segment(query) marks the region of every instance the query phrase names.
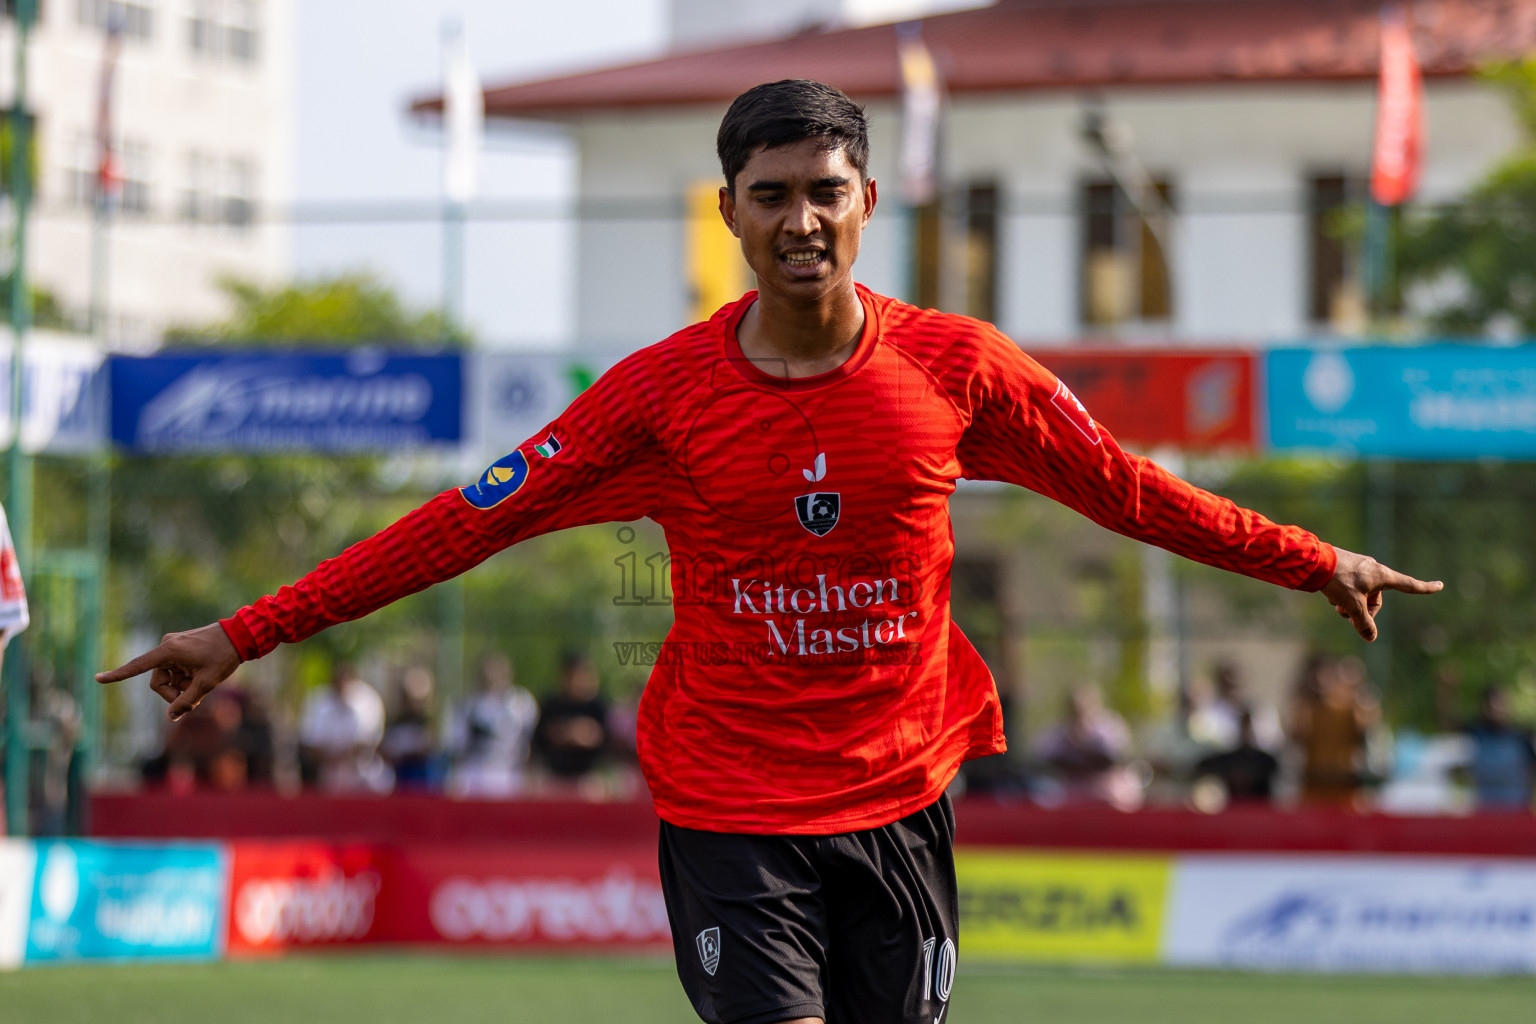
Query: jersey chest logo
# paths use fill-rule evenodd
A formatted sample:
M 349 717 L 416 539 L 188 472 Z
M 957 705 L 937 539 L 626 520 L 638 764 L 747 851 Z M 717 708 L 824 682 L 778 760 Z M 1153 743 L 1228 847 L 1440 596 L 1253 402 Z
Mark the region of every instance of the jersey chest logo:
M 803 527 L 818 537 L 827 535 L 838 523 L 840 512 L 840 494 L 836 492 L 815 492 L 795 497 L 794 503 L 798 519 Z

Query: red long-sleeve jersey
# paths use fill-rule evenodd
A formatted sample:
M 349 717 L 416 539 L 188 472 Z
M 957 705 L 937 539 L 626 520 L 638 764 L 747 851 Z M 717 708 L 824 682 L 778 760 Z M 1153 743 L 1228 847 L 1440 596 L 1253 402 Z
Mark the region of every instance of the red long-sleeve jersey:
M 222 623 L 243 659 L 253 658 L 458 574 L 522 539 L 575 525 L 651 517 L 667 531 L 675 617 L 639 706 L 639 755 L 660 816 L 677 825 L 725 832 L 832 833 L 882 825 L 925 806 L 941 794 L 963 760 L 1004 750 L 998 701 L 990 672 L 948 615 L 953 540 L 947 502 L 958 477 L 1008 481 L 1048 495 L 1113 530 L 1207 563 L 1294 588 L 1318 590 L 1334 573 L 1335 551 L 1306 530 L 1276 524 L 1123 451 L 1056 378 L 988 324 L 902 304 L 859 288 L 867 320 L 854 356 L 832 372 L 789 381 L 768 375 L 743 358 L 734 330 L 755 294 L 617 364 L 544 430 L 490 467 L 475 484 L 447 492 Z

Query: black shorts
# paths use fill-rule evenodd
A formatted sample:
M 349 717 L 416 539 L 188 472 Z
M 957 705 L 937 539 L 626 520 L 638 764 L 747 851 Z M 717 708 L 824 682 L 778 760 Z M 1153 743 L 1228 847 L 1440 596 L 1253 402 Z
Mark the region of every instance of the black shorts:
M 881 828 L 824 836 L 729 834 L 693 830 L 661 823 L 660 870 L 681 982 L 698 1015 L 709 1024 L 766 1024 L 803 1017 L 822 1017 L 830 1024 L 943 1023 L 956 970 L 957 896 L 953 856 L 954 814 L 947 795 L 927 808 Z

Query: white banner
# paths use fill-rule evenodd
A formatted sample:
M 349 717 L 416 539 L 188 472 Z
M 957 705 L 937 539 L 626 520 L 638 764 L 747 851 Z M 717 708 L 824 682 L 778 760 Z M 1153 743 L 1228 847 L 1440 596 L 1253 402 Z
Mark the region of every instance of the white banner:
M 47 331 L 28 332 L 24 345 L 22 442 L 25 451 L 76 456 L 101 449 L 107 441 L 106 386 L 102 352 L 89 340 Z M 9 446 L 11 439 L 10 405 L 12 345 L 10 331 L 0 331 L 0 450 Z
M 21 965 L 24 957 L 35 869 L 35 847 L 27 841 L 0 839 L 0 970 L 16 968 Z
M 1184 855 L 1177 860 L 1164 946 L 1164 960 L 1172 965 L 1342 972 L 1440 973 L 1527 973 L 1536 971 L 1536 862 L 1469 858 L 1409 857 Z
M 597 355 L 570 353 L 483 353 L 466 356 L 465 372 L 466 432 L 465 440 L 466 466 L 476 471 L 507 454 L 561 414 L 584 389 L 622 357 L 616 354 Z

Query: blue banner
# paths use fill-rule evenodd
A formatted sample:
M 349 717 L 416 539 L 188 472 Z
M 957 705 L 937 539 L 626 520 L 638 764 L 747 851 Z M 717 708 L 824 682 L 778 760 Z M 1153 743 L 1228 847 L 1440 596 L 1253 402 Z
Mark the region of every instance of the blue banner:
M 1275 350 L 1268 354 L 1266 376 L 1269 440 L 1274 449 L 1310 448 L 1362 455 L 1425 459 L 1459 459 L 1489 456 L 1521 459 L 1536 458 L 1536 346 L 1511 348 L 1437 345 L 1420 347 L 1381 347 L 1327 350 Z
M 344 354 L 287 353 L 187 354 L 140 357 L 113 356 L 110 360 L 112 439 L 120 445 L 147 452 L 278 451 L 368 452 L 459 442 L 462 435 L 462 361 L 458 355 L 410 355 L 366 350 Z
M 228 866 L 222 847 L 215 843 L 113 844 L 66 840 L 36 844 L 36 865 L 25 959 L 27 963 L 109 958 L 213 958 L 222 951 Z

